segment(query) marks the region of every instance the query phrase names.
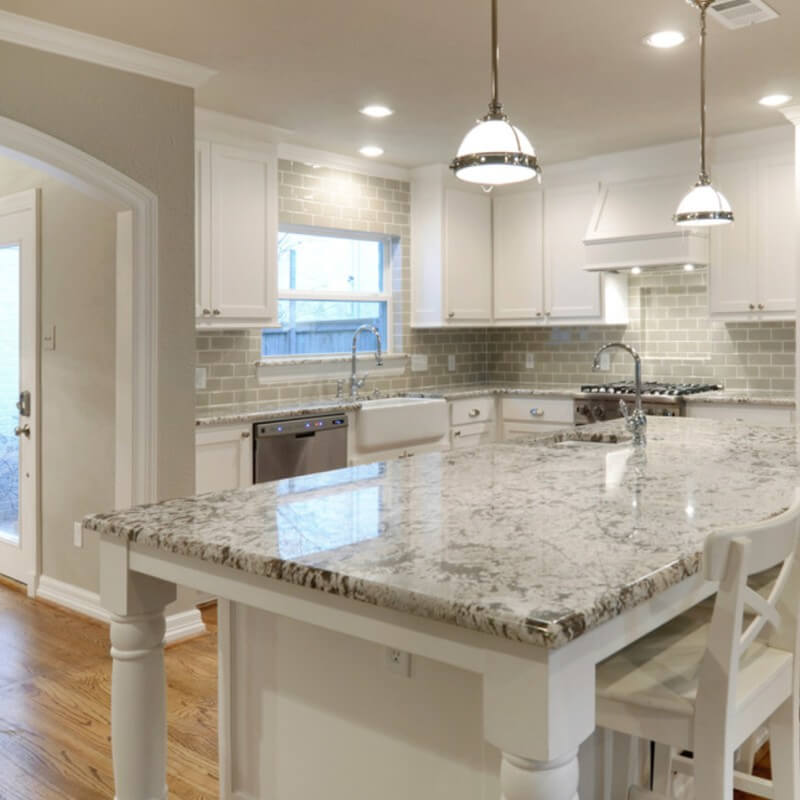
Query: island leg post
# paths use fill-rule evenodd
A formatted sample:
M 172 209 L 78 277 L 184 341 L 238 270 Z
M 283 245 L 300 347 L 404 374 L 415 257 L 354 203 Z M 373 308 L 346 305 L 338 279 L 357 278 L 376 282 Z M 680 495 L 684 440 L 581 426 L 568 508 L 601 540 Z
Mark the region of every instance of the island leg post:
M 503 752 L 500 777 L 501 789 L 501 800 L 578 800 L 578 785 L 579 781 L 578 754 L 577 750 L 559 759 L 549 762 L 543 762 L 520 757 Z
M 101 542 L 101 599 L 105 608 L 111 612 L 112 689 L 111 694 L 111 734 L 116 800 L 167 800 L 166 775 L 167 730 L 166 725 L 166 682 L 163 647 L 165 628 L 165 606 L 176 597 L 176 585 L 128 570 L 127 543 L 103 538 Z

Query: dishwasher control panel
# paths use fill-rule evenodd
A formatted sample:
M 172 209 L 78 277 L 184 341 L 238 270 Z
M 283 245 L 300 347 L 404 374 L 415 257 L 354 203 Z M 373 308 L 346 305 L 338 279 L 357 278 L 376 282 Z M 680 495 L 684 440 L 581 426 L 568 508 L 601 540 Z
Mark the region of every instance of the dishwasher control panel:
M 263 423 L 258 423 L 255 427 L 255 436 L 260 438 L 312 433 L 346 428 L 348 424 L 347 415 L 334 415 L 322 417 L 279 420 Z

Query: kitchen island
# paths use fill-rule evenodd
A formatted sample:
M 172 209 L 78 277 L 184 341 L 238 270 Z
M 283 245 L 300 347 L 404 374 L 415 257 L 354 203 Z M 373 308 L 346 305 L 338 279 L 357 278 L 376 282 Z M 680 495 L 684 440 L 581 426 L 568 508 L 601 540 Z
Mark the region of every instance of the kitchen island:
M 705 597 L 711 591 L 700 574 L 702 543 L 710 530 L 761 521 L 789 507 L 798 478 L 794 429 L 751 427 L 706 419 L 651 419 L 646 455 L 630 448 L 620 422 L 592 426 L 558 435 L 358 467 L 91 517 L 83 524 L 101 534 L 101 599 L 112 616 L 112 732 L 118 800 L 165 798 L 163 609 L 180 583 L 221 597 L 220 686 L 221 797 L 328 798 L 570 800 L 578 796 L 578 747 L 594 730 L 594 665 Z M 408 676 L 406 653 L 414 660 Z

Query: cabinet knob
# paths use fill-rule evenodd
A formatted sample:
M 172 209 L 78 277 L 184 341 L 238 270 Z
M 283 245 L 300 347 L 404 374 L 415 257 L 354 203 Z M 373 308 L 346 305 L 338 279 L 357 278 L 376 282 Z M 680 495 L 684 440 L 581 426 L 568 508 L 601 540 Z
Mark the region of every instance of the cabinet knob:
M 448 313 L 448 318 L 454 318 L 455 314 L 455 312 L 452 312 L 452 311 Z
M 241 438 L 243 439 L 247 439 L 250 437 L 250 433 L 249 431 L 245 431 L 241 433 Z
M 462 431 L 458 430 L 453 433 L 454 438 L 455 437 L 461 437 L 462 433 Z
M 541 317 L 542 316 L 542 312 L 537 311 L 536 314 L 537 317 Z
M 551 315 L 551 312 L 547 311 L 549 312 L 545 312 L 545 316 L 548 317 L 552 316 Z
M 468 417 L 473 418 L 478 417 L 480 414 L 480 410 L 476 408 L 472 408 L 468 413 Z
M 210 316 L 211 314 L 211 310 L 207 308 L 204 308 L 202 311 L 202 315 L 205 316 Z
M 749 309 L 752 310 L 756 309 L 755 308 L 755 305 L 751 303 L 749 305 Z
M 764 304 L 758 304 L 758 309 L 760 310 L 764 310 L 765 307 Z
M 214 309 L 213 311 L 213 315 L 215 316 L 219 316 L 221 313 L 222 312 L 218 309 Z

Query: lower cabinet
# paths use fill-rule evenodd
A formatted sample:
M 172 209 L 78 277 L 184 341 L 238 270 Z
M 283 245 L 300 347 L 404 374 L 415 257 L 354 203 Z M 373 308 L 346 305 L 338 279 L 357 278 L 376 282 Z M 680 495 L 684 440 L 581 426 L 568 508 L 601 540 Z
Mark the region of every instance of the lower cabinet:
M 199 428 L 196 432 L 196 494 L 250 487 L 253 483 L 253 450 L 252 429 L 251 425 L 243 426 L 231 425 L 225 426 Z
M 450 444 L 452 449 L 463 449 L 490 443 L 496 441 L 496 421 L 495 406 L 496 402 L 494 396 L 484 396 L 451 401 L 450 406 Z
M 507 441 L 532 435 L 551 433 L 574 425 L 573 399 L 569 397 L 532 396 L 521 398 L 506 397 L 502 399 L 502 439 Z
M 784 406 L 764 405 L 751 404 L 691 402 L 687 403 L 687 413 L 689 417 L 742 422 L 747 424 L 775 426 L 787 426 L 794 425 L 796 416 L 793 408 Z

